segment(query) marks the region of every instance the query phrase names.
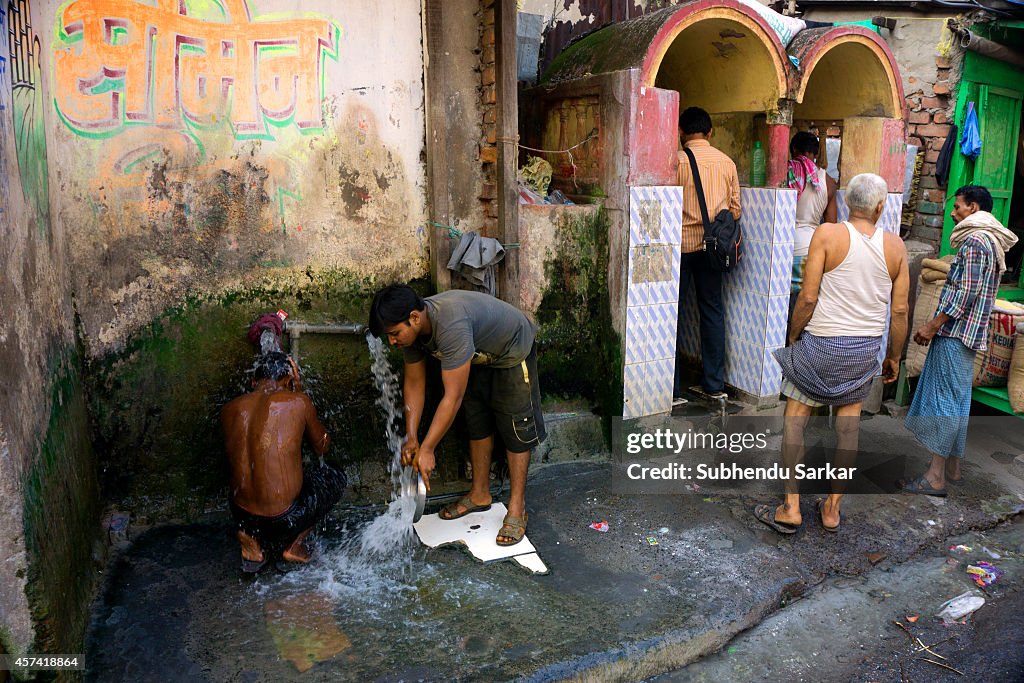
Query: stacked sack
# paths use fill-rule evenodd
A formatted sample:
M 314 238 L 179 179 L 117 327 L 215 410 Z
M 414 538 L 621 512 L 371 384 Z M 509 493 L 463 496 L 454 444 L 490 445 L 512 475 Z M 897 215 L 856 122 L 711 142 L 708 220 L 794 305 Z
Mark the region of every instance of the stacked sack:
M 954 257 L 950 255 L 941 260 L 931 259 L 923 259 L 918 294 L 915 305 L 910 335 L 928 323 L 934 318 L 938 307 L 940 295 Z M 928 347 L 918 345 L 911 338 L 906 355 L 905 366 L 908 377 L 920 376 L 927 355 Z
M 1021 339 L 1024 334 L 1024 323 L 1018 323 L 1016 327 L 1015 343 L 1011 360 L 1008 379 L 1008 396 L 1013 410 L 1017 413 L 1024 412 L 1024 343 Z
M 974 369 L 973 386 L 992 387 L 1007 386 L 1011 363 L 1015 348 L 1015 339 L 1018 324 L 1024 323 L 1024 307 L 1015 303 L 997 299 L 993 305 L 988 333 L 986 350 L 978 352 L 975 358 Z

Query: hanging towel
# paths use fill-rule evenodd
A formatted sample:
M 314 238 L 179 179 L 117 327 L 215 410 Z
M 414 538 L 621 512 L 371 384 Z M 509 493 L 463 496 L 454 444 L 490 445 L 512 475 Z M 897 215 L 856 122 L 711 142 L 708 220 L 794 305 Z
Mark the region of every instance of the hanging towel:
M 968 158 L 975 159 L 981 154 L 982 142 L 978 119 L 973 102 L 969 102 L 960 143 L 961 153 Z
M 958 131 L 956 124 L 952 125 L 945 141 L 940 151 L 935 168 L 935 175 L 938 185 L 942 187 L 946 186 L 949 178 L 952 155 L 959 138 Z
M 495 271 L 497 264 L 501 262 L 504 257 L 505 250 L 499 241 L 493 238 L 479 236 L 474 232 L 465 232 L 462 236 L 447 265 L 448 269 L 461 274 L 467 281 L 493 296 L 497 295 Z

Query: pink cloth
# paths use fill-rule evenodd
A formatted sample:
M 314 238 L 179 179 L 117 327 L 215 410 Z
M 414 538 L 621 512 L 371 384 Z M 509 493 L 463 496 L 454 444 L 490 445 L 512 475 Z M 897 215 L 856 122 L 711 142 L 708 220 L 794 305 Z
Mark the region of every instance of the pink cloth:
M 809 182 L 813 188 L 818 188 L 818 177 L 817 168 L 814 161 L 810 158 L 802 155 L 788 162 L 787 182 L 786 186 L 791 189 L 796 189 L 799 197 Z
M 278 315 L 271 313 L 265 313 L 258 318 L 251 326 L 248 332 L 248 338 L 254 345 L 259 345 L 260 341 L 260 337 L 264 329 L 272 329 L 277 337 L 280 338 L 283 331 L 283 323 Z

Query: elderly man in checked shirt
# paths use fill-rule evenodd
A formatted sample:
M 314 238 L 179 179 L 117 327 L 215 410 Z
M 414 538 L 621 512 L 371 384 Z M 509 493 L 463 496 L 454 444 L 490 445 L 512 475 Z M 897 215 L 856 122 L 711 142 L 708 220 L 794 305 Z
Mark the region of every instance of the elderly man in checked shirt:
M 968 185 L 957 190 L 951 216 L 957 223 L 950 236 L 950 244 L 957 252 L 941 294 L 935 318 L 915 333 L 914 342 L 930 347 L 905 425 L 932 454 L 931 464 L 926 472 L 915 479 L 899 482 L 904 492 L 946 497 L 946 482 L 957 483 L 961 480 L 960 462 L 964 454 L 971 398 L 974 359 L 977 352 L 986 348 L 989 320 L 1001 277 L 1006 268 L 1005 254 L 1018 239 L 992 215 L 993 200 L 988 190 L 980 186 Z

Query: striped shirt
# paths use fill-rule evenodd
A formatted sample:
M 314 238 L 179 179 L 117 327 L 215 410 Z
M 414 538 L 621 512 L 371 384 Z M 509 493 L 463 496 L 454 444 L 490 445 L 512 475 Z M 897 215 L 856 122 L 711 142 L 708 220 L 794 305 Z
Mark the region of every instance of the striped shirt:
M 958 339 L 970 349 L 978 352 L 987 348 L 987 335 L 991 312 L 998 291 L 999 279 L 992 244 L 983 236 L 976 234 L 967 237 L 960 247 L 948 273 L 936 313 L 946 313 L 950 318 L 939 331 L 939 335 Z
M 711 146 L 707 140 L 697 139 L 686 143 L 685 147 L 692 151 L 697 163 L 705 195 L 709 219 L 713 221 L 716 215 L 723 209 L 729 209 L 736 219 L 740 219 L 740 186 L 735 164 L 728 156 Z M 678 183 L 683 189 L 681 252 L 686 254 L 703 249 L 704 228 L 695 184 L 692 179 L 692 173 L 688 157 L 681 149 L 678 153 Z

